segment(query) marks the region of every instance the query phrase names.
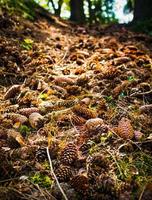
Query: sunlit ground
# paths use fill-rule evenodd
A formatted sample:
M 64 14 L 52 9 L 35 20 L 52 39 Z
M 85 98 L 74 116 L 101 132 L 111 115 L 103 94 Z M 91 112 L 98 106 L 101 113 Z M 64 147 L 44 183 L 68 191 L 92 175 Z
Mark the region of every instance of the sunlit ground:
M 133 17 L 133 13 L 125 14 L 124 14 L 123 10 L 127 0 L 115 0 L 114 7 L 113 9 L 116 15 L 117 20 L 118 18 L 119 23 L 127 23 L 131 21 L 132 21 Z M 61 17 L 65 18 L 69 18 L 70 14 L 70 11 L 68 9 L 66 4 L 64 3 L 63 3 L 61 15 Z M 47 1 L 45 0 L 36 0 L 34 1 L 41 3 L 39 4 L 47 6 Z M 85 10 L 85 13 L 88 15 L 87 3 L 86 5 L 86 2 L 84 6 Z M 50 10 L 53 14 L 52 6 L 51 3 L 49 3 Z M 54 1 L 56 6 L 57 6 L 57 1 Z

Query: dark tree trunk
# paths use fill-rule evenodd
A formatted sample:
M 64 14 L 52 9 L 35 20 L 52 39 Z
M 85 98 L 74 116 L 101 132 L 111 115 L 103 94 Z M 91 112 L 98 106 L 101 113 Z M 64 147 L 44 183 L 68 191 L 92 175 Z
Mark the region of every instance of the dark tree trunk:
M 89 19 L 90 25 L 95 19 L 95 17 L 94 12 L 92 8 L 92 4 L 91 0 L 87 0 L 88 4 L 89 14 Z
M 71 13 L 70 20 L 80 23 L 84 23 L 85 19 L 84 9 L 83 6 L 83 2 L 84 4 L 83 0 L 70 0 L 70 5 Z
M 48 0 L 48 3 L 51 2 L 54 12 L 56 16 L 60 16 L 61 12 L 61 8 L 63 3 L 63 0 L 58 0 L 58 8 L 56 8 L 53 0 Z
M 152 18 L 152 0 L 135 0 L 134 16 L 134 21 L 137 21 L 144 20 Z

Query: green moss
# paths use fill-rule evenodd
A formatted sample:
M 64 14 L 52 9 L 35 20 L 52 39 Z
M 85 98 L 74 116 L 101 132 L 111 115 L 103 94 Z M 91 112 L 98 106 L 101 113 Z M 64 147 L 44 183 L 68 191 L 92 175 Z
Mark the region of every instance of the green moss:
M 134 153 L 130 155 L 126 155 L 121 159 L 118 160 L 118 165 L 119 165 L 122 172 L 122 174 L 120 174 L 118 168 L 116 171 L 117 176 L 122 180 L 129 181 L 133 180 L 131 179 L 144 180 L 148 180 L 149 178 L 152 174 L 152 158 L 150 155 L 143 152 L 134 152 Z
M 51 186 L 53 182 L 53 181 L 50 177 L 39 172 L 30 177 L 30 180 L 35 184 L 37 184 L 42 187 L 47 188 Z

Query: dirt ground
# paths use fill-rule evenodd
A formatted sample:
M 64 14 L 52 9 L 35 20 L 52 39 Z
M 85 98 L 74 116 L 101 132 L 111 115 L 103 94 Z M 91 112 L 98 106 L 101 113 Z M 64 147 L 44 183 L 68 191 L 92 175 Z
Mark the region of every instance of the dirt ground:
M 50 22 L 42 18 L 32 21 L 23 18 L 17 14 L 10 16 L 6 13 L 0 15 L 0 200 L 15 200 L 19 199 L 42 200 L 66 199 L 73 200 L 113 200 L 117 199 L 122 200 L 150 200 L 152 193 L 152 87 L 152 37 L 139 33 L 135 33 L 125 28 L 114 25 L 109 27 L 95 26 L 90 27 L 77 25 L 57 19 Z

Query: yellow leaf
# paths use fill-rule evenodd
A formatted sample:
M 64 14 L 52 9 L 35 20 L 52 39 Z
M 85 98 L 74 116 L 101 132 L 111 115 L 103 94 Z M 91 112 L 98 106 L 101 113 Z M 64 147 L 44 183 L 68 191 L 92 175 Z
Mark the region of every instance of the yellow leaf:
M 13 126 L 13 128 L 17 128 L 16 129 L 20 127 L 21 123 L 22 122 L 16 122 Z
M 55 92 L 55 91 L 51 89 L 47 91 L 47 94 L 48 96 L 54 94 Z
M 16 135 L 16 140 L 21 146 L 25 146 L 26 145 L 22 136 L 18 135 L 17 137 Z

